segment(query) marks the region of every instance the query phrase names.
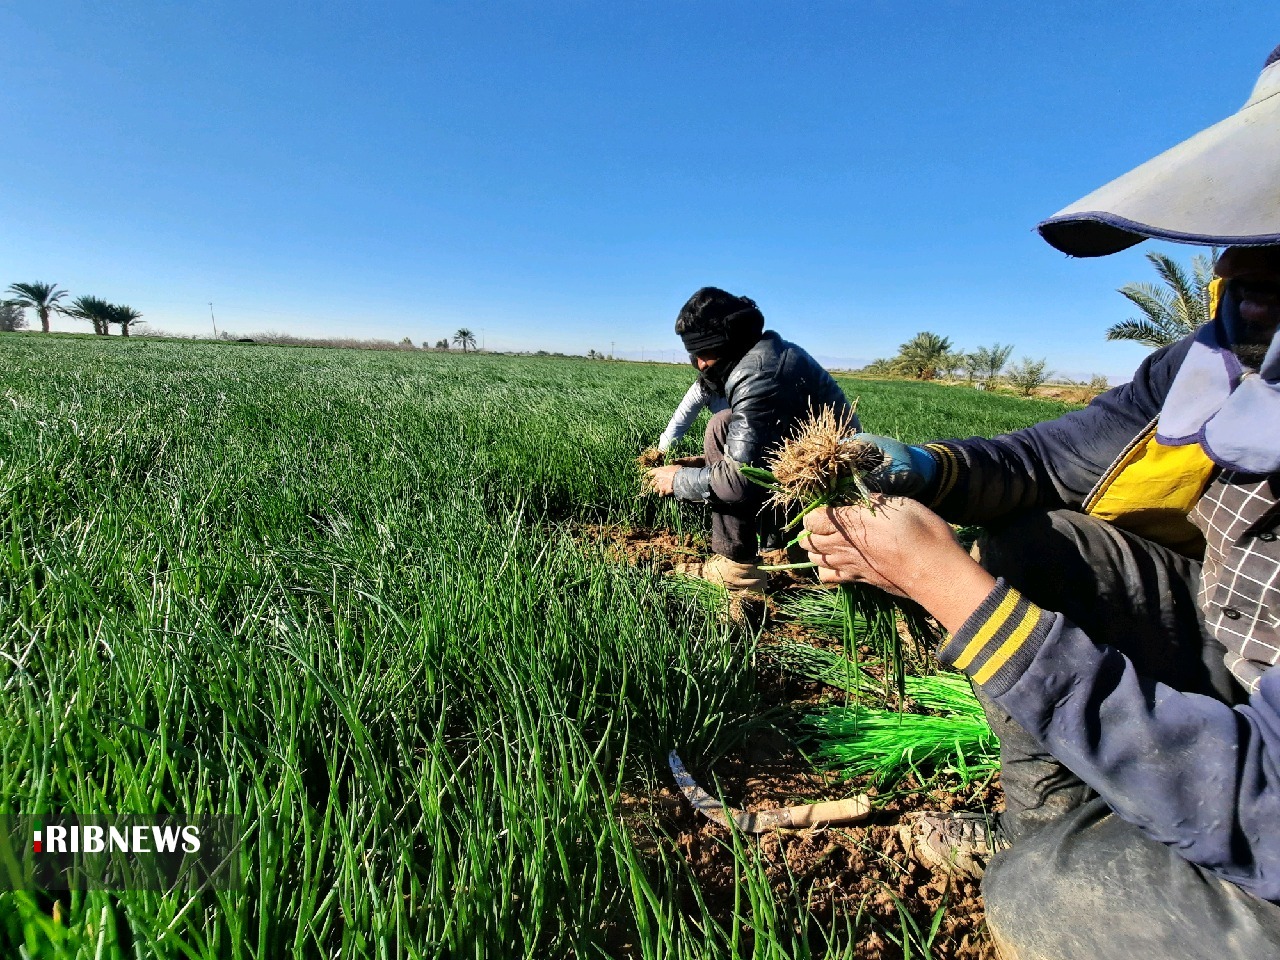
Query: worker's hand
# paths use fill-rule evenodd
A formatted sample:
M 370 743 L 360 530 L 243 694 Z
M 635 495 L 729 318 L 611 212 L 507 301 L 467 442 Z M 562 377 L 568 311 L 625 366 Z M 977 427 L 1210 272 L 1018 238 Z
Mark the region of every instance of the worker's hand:
M 920 503 L 905 498 L 877 496 L 870 505 L 819 509 L 805 516 L 805 528 L 809 535 L 800 541 L 818 567 L 820 580 L 831 583 L 864 583 L 919 602 L 949 631 L 954 633 L 984 600 L 996 583 L 957 541 L 948 523 Z
M 899 596 L 909 596 L 917 581 L 937 564 L 939 556 L 957 552 L 968 558 L 946 522 L 922 505 L 904 498 L 877 496 L 869 505 L 818 509 L 806 515 L 804 523 L 809 535 L 800 541 L 819 568 L 822 582 L 864 582 Z
M 872 444 L 883 453 L 883 461 L 881 466 L 871 471 L 867 478 L 871 487 L 882 493 L 901 496 L 914 496 L 924 490 L 932 480 L 937 471 L 937 465 L 932 455 L 924 447 L 910 446 L 892 438 L 872 434 L 860 433 L 854 436 L 853 440 Z
M 646 479 L 649 487 L 652 491 L 660 496 L 668 496 L 673 494 L 673 483 L 675 475 L 682 468 L 675 464 L 648 469 Z

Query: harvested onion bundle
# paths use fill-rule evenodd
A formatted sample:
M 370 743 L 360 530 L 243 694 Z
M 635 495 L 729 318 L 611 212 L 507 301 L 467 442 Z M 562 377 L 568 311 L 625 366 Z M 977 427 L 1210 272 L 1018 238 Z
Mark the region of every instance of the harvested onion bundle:
M 785 440 L 772 452 L 769 461 L 771 502 L 784 508 L 802 507 L 802 515 L 815 507 L 845 505 L 868 499 L 872 492 L 865 477 L 882 464 L 883 453 L 876 445 L 854 438 L 856 431 L 853 408 L 839 415 L 829 407 L 824 407 L 802 422 L 792 437 Z
M 745 466 L 739 467 L 745 477 L 771 491 L 769 503 L 789 512 L 799 511 L 787 525 L 787 530 L 796 527 L 810 511 L 825 506 L 841 506 L 870 501 L 873 491 L 868 479 L 871 472 L 883 464 L 883 452 L 874 444 L 855 438 L 855 404 L 840 415 L 828 406 L 814 412 L 788 437 L 768 454 L 768 469 Z M 814 564 L 797 564 L 786 568 L 809 567 Z
M 768 470 L 746 466 L 740 468 L 748 479 L 772 491 L 768 502 L 796 515 L 785 528 L 794 529 L 812 509 L 871 503 L 874 491 L 869 475 L 884 464 L 884 455 L 878 446 L 856 438 L 855 405 L 841 415 L 828 407 L 814 412 L 800 424 L 794 434 L 769 453 Z M 892 681 L 901 699 L 905 686 L 905 665 L 895 601 L 878 590 L 842 583 L 835 597 L 847 656 L 856 663 L 858 642 L 866 642 L 886 664 L 886 682 Z M 767 571 L 816 567 L 810 562 L 761 567 Z M 803 531 L 790 544 L 798 544 L 804 535 Z

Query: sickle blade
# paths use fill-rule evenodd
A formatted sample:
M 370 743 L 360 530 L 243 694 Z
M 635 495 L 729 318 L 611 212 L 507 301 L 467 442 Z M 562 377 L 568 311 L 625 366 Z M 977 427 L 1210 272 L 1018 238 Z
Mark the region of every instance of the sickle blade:
M 717 823 L 727 828 L 731 820 L 743 832 L 754 832 L 754 817 L 723 804 L 700 787 L 685 768 L 676 751 L 672 750 L 669 755 L 669 765 L 677 785 L 686 798 L 695 809 Z

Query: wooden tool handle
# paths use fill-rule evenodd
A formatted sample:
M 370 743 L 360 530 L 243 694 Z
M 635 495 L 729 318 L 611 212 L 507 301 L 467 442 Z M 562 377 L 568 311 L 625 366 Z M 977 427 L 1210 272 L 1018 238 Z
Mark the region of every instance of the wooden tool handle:
M 798 828 L 810 827 L 820 824 L 837 824 L 859 821 L 868 817 L 871 808 L 869 798 L 863 794 L 857 797 L 836 801 L 829 801 L 786 808 L 792 826 Z

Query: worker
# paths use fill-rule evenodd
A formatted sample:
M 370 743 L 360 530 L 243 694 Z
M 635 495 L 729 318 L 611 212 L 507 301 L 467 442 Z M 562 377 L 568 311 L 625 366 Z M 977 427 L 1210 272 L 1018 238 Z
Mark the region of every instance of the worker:
M 1144 360 L 1131 382 L 1102 394 L 1086 408 L 1008 435 L 910 446 L 870 436 L 883 452 L 877 504 L 816 511 L 805 519 L 805 545 L 825 582 L 866 583 L 920 602 L 950 634 L 939 658 L 970 675 L 1000 742 L 1005 811 L 994 821 L 979 813 L 921 816 L 902 830 L 918 858 L 982 878 L 988 925 L 1002 958 L 1280 958 L 1280 553 L 1280 167 L 1280 54 L 1277 47 L 1242 110 L 1071 205 L 1038 227 L 1049 244 L 1075 257 L 1108 255 L 1150 238 L 1227 248 L 1217 262 L 1210 324 Z M 976 559 L 958 543 L 948 522 L 984 524 Z
M 732 614 L 742 610 L 741 601 L 764 593 L 768 574 L 759 568 L 759 550 L 780 547 L 779 518 L 770 510 L 762 511 L 767 491 L 749 480 L 737 469 L 742 465 L 764 467 L 765 455 L 814 410 L 829 407 L 838 414 L 854 415 L 835 379 L 801 348 L 764 329 L 765 318 L 754 301 L 711 286 L 696 291 L 679 311 L 675 328 L 700 376 L 698 382 L 706 394 L 723 400 L 727 407 L 711 417 L 704 436 L 704 456 L 648 470 L 648 482 L 655 493 L 709 506 L 711 513 L 711 546 L 714 556 L 705 562 L 681 565 L 677 572 L 714 582 L 730 591 Z

